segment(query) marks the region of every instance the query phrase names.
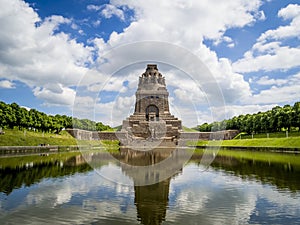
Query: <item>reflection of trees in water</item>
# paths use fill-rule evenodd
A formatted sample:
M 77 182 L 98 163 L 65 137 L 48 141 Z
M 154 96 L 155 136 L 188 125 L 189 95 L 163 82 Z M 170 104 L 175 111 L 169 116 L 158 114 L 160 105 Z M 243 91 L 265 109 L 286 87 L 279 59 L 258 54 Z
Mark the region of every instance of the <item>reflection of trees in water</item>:
M 15 168 L 11 168 L 9 167 L 0 169 L 0 191 L 8 195 L 15 189 L 22 187 L 23 185 L 28 186 L 32 186 L 30 185 L 40 182 L 44 178 L 49 178 L 62 177 L 67 175 L 71 175 L 77 173 L 83 173 L 91 170 L 91 167 L 86 163 L 76 163 L 81 156 L 73 156 L 64 161 L 59 161 L 59 160 L 51 162 L 45 162 L 28 165 L 18 166 Z
M 263 183 L 275 185 L 278 189 L 285 189 L 287 188 L 292 191 L 300 191 L 300 167 L 292 165 L 279 163 L 267 162 L 257 161 L 245 159 L 238 159 L 233 157 L 217 156 L 211 165 L 211 167 L 233 173 L 236 176 L 238 176 L 244 179 L 254 179 Z

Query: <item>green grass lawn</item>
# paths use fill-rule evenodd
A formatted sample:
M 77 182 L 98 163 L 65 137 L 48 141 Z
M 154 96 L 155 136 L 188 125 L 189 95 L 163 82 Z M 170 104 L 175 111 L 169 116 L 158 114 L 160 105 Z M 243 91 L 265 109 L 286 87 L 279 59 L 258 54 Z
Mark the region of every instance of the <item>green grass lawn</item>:
M 199 131 L 193 128 L 189 128 L 184 126 L 182 128 L 184 132 L 199 132 Z
M 265 133 L 253 134 L 253 138 L 268 138 L 269 135 L 269 138 L 286 138 L 286 132 L 282 131 L 283 132 L 279 132 L 269 133 L 270 134 Z M 236 139 L 252 139 L 252 135 L 250 135 L 245 133 L 241 133 L 234 138 Z M 291 131 L 293 132 L 288 132 L 288 137 L 300 137 L 300 132 L 298 131 Z
M 5 134 L 1 135 L 0 136 L 0 146 L 36 146 L 41 144 L 58 145 L 75 145 L 77 144 L 76 139 L 71 136 L 70 134 L 65 131 L 60 132 L 60 134 L 44 133 L 25 130 L 24 131 L 15 129 L 8 129 L 4 130 Z
M 30 131 L 23 131 L 15 129 L 7 129 L 3 131 L 6 133 L 0 136 L 0 146 L 37 146 L 41 144 L 51 145 L 66 146 L 78 145 L 103 146 L 110 149 L 115 149 L 118 145 L 118 141 L 113 141 L 105 140 L 101 141 L 97 140 L 77 140 L 71 136 L 67 131 L 63 131 L 58 134 L 46 133 Z
M 233 146 L 239 146 L 264 147 L 276 147 L 281 148 L 279 147 L 286 148 L 290 147 L 293 148 L 300 148 L 300 137 L 291 137 L 287 138 L 264 138 L 244 139 L 238 139 L 219 141 L 199 141 L 196 143 L 192 143 L 190 144 L 195 144 L 198 146 L 212 145 L 212 146 L 216 145 L 220 146 L 219 145 L 228 147 Z

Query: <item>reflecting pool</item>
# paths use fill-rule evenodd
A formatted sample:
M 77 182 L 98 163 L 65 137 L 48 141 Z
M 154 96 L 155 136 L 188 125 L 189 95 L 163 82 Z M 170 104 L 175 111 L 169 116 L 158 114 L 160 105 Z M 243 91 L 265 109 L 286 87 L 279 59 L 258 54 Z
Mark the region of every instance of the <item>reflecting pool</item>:
M 202 153 L 194 153 L 188 162 L 180 161 L 181 155 L 178 156 L 177 165 L 171 177 L 163 177 L 169 168 L 161 168 L 154 170 L 140 170 L 134 173 L 127 165 L 140 166 L 141 162 L 146 166 L 166 159 L 162 154 L 144 154 L 113 153 L 111 158 L 105 153 L 90 152 L 84 153 L 69 153 L 51 154 L 47 156 L 34 155 L 0 158 L 0 224 L 149 224 L 300 224 L 300 155 L 276 153 L 225 151 L 220 151 L 210 166 L 205 168 L 201 163 Z M 140 185 L 141 180 L 149 185 Z M 169 163 L 169 167 L 174 167 Z

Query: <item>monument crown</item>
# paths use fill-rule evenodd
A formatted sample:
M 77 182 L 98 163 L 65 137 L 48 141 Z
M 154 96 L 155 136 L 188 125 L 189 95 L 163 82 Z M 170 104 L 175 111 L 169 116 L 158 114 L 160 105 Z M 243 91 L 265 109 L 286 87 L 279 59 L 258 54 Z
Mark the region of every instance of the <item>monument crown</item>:
M 153 64 L 148 64 L 145 72 L 139 77 L 139 81 L 138 90 L 144 90 L 142 91 L 150 90 L 154 91 L 154 90 L 158 91 L 158 89 L 167 91 L 166 90 L 166 88 L 165 79 L 159 71 L 158 72 L 157 65 Z

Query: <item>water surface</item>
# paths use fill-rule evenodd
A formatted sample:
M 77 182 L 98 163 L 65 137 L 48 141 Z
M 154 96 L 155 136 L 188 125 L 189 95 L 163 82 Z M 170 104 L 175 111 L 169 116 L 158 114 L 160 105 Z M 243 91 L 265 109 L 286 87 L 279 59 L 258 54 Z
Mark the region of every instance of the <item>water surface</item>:
M 276 160 L 271 154 L 269 158 L 274 160 L 259 160 L 250 157 L 231 156 L 219 154 L 208 168 L 204 168 L 201 163 L 201 154 L 196 154 L 171 177 L 150 185 L 142 186 L 135 185 L 139 176 L 148 180 L 155 179 L 165 171 L 155 171 L 155 173 L 136 176 L 126 169 L 122 164 L 104 157 L 99 153 L 88 154 L 84 156 L 74 153 L 43 156 L 38 155 L 6 158 L 0 158 L 0 218 L 1 224 L 44 224 L 48 223 L 63 224 L 300 224 L 300 164 L 300 156 L 292 154 L 287 155 L 278 153 L 285 160 Z M 134 155 L 129 161 L 127 156 L 126 161 L 135 164 Z M 114 156 L 121 161 L 125 157 L 117 154 Z M 150 161 L 145 155 L 145 161 L 152 162 L 153 156 Z M 117 177 L 120 182 L 111 182 Z M 267 159 L 269 153 L 263 153 Z M 142 161 L 140 157 L 137 163 Z

